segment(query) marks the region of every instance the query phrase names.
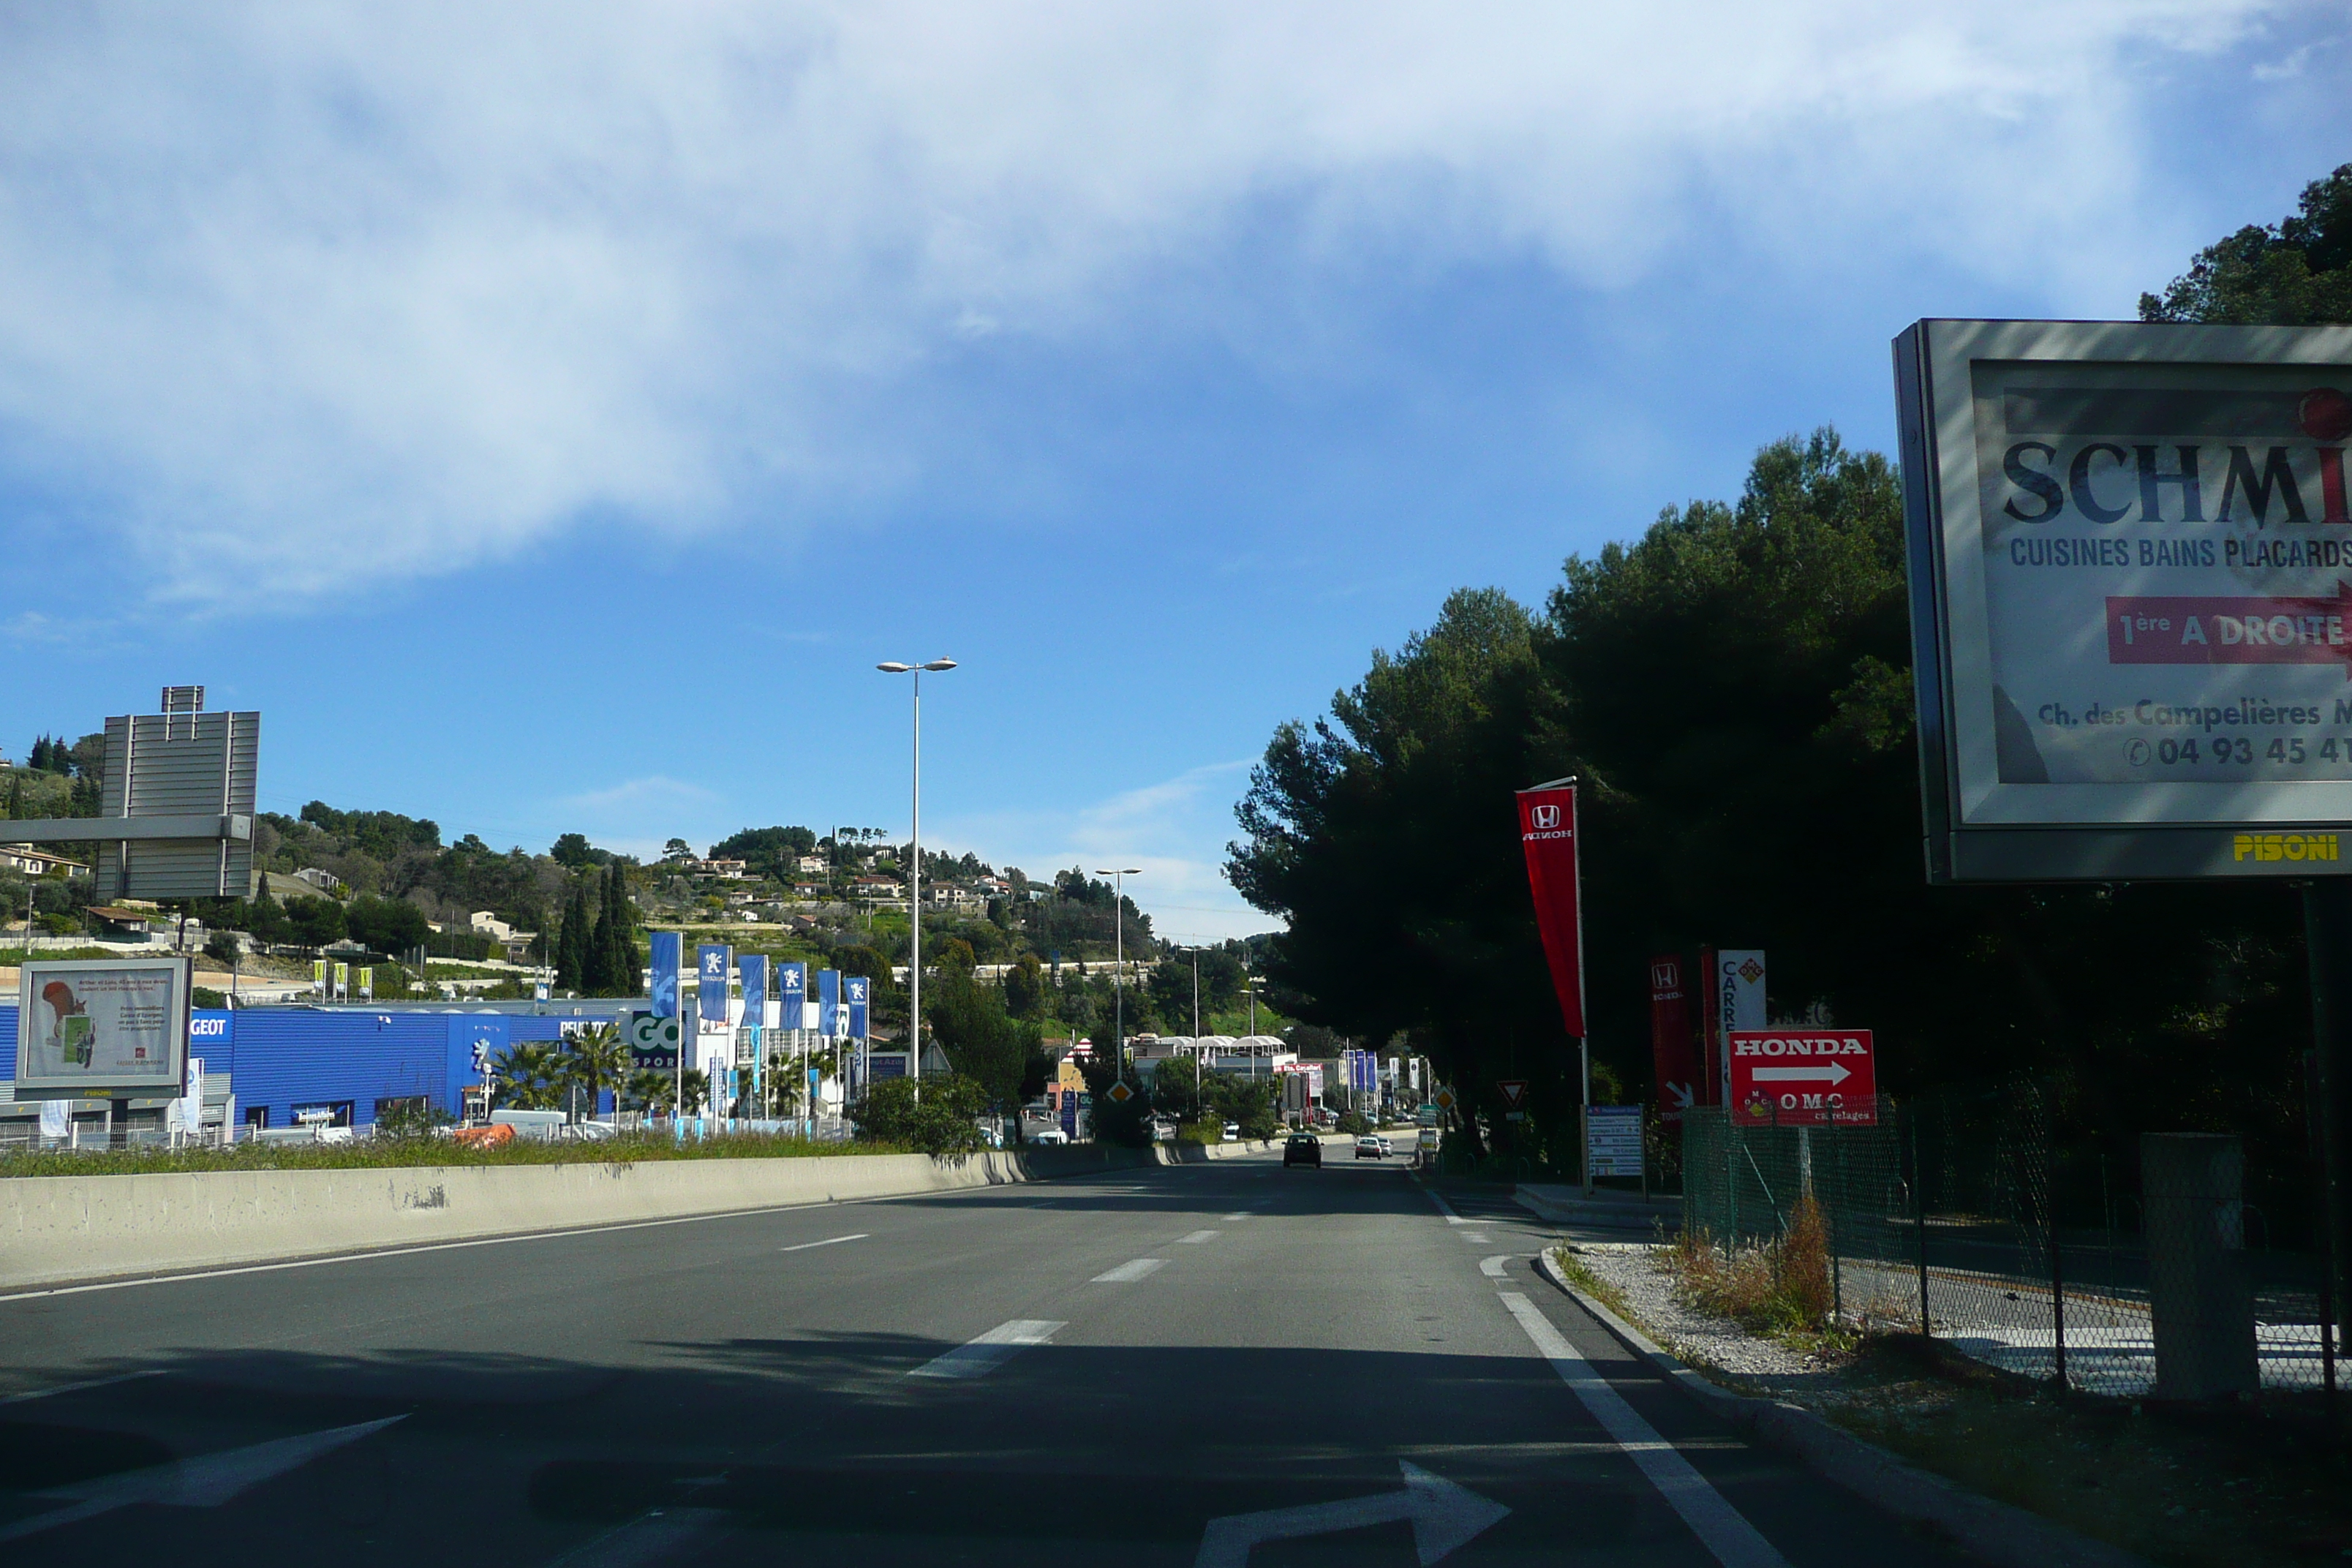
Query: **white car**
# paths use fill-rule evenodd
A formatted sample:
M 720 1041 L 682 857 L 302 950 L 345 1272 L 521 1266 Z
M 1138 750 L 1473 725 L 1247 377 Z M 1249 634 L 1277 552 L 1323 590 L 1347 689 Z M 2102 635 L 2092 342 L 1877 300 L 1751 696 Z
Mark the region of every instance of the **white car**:
M 1063 1145 L 1070 1142 L 1066 1134 L 1058 1127 L 1048 1127 L 1030 1134 L 1030 1142 L 1034 1144 L 1046 1145 Z
M 1224 1141 L 1237 1141 L 1241 1135 L 1241 1130 L 1238 1123 L 1228 1121 L 1223 1124 L 1222 1132 Z
M 1355 1141 L 1355 1157 L 1360 1160 L 1367 1158 L 1378 1159 L 1386 1157 L 1388 1151 L 1382 1140 L 1371 1135 L 1360 1135 Z

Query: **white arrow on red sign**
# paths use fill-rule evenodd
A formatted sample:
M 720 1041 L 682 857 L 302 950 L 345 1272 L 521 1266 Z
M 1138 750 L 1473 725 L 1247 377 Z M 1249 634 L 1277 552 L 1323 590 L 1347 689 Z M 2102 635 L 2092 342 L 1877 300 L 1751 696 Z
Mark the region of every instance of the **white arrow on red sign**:
M 1727 1031 L 1725 1036 L 1732 1119 L 1743 1125 L 1874 1125 L 1878 1120 L 1874 1036 L 1871 1030 L 1783 1026 L 1776 1028 Z
M 1834 1061 L 1825 1066 L 1787 1067 L 1761 1067 L 1753 1068 L 1749 1076 L 1757 1082 L 1819 1082 L 1843 1083 L 1853 1075 L 1841 1064 Z

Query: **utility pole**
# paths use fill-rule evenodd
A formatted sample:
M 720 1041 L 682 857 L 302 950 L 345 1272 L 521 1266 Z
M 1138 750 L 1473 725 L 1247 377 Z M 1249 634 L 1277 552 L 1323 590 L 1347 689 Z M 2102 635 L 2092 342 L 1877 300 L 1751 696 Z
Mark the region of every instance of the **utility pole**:
M 921 1059 L 920 991 L 922 966 L 920 945 L 920 855 L 919 825 L 920 786 L 920 674 L 926 671 L 942 672 L 957 668 L 957 662 L 944 658 L 918 664 L 887 661 L 877 666 L 884 673 L 911 673 L 913 677 L 912 814 L 909 877 L 910 931 L 908 1075 L 914 1085 L 914 1097 L 919 1104 Z

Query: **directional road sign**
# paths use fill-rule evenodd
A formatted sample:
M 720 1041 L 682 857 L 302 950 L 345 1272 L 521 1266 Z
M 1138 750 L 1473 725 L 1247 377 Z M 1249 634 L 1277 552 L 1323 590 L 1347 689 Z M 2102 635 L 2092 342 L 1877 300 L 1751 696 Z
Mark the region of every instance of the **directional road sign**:
M 1875 1125 L 1878 1116 L 1873 1034 L 1870 1030 L 1819 1030 L 1791 1027 L 1728 1031 L 1726 1036 L 1733 1119 L 1745 1125 Z

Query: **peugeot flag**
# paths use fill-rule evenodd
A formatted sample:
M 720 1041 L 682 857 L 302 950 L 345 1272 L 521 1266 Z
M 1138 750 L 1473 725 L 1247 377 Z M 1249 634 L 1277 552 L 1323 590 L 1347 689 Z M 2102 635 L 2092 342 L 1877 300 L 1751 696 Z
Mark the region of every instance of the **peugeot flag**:
M 820 970 L 817 974 L 818 1031 L 822 1037 L 832 1038 L 838 1035 L 840 972 L 829 970 Z
M 845 981 L 848 1015 L 848 1035 L 854 1038 L 864 1039 L 869 1037 L 869 998 L 871 980 L 864 976 L 849 976 Z
M 761 954 L 745 954 L 738 959 L 744 1009 L 743 1016 L 746 1026 L 756 1028 L 763 1024 L 766 995 L 768 958 Z
M 726 1026 L 729 1020 L 730 948 L 723 944 L 702 944 L 698 948 L 698 1016 L 703 1025 Z
M 678 994 L 682 939 L 677 931 L 654 931 L 650 937 L 651 1012 L 655 1017 L 675 1018 L 679 1016 Z
M 805 1029 L 806 969 L 804 963 L 780 963 L 775 965 L 775 983 L 780 1004 L 780 1016 L 782 1027 L 796 1030 Z

